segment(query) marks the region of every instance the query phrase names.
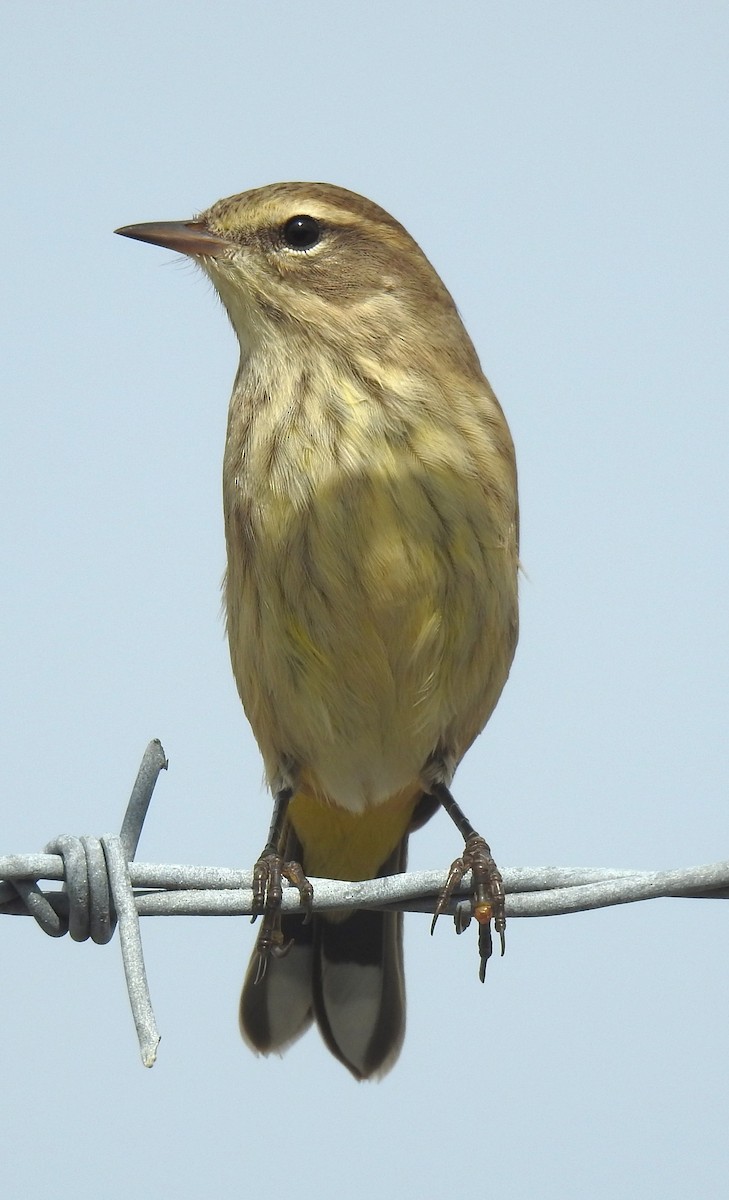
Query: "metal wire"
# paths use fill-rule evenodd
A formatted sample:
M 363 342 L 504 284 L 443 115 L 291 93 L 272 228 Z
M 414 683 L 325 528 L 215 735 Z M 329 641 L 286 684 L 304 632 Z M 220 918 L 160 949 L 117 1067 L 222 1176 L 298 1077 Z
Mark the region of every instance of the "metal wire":
M 57 938 L 68 932 L 74 941 L 109 942 L 118 921 L 121 950 L 128 991 L 144 1066 L 153 1066 L 159 1041 L 144 965 L 139 916 L 244 916 L 252 913 L 252 871 L 184 865 L 145 864 L 132 862 L 159 772 L 168 766 L 160 742 L 152 741 L 145 752 L 119 834 L 98 838 L 61 836 L 48 845 L 44 854 L 0 856 L 0 914 L 31 915 L 46 933 Z M 508 868 L 503 870 L 507 918 L 559 915 L 662 897 L 716 899 L 729 897 L 729 861 L 663 872 L 644 872 L 606 868 Z M 362 882 L 314 879 L 314 912 L 361 908 L 432 913 L 447 872 L 413 872 Z M 462 930 L 470 921 L 470 900 L 455 899 L 448 908 Z M 284 885 L 283 910 L 301 911 L 298 890 Z M 41 891 L 39 880 L 63 882 L 63 890 Z M 465 877 L 458 895 L 468 895 L 469 876 Z
M 92 940 L 103 945 L 112 938 L 117 921 L 125 977 L 143 1063 L 150 1068 L 154 1063 L 159 1040 L 145 970 L 136 900 L 129 871 L 159 772 L 168 766 L 160 741 L 154 740 L 146 748 L 127 807 L 120 835 L 108 835 L 100 838 L 61 836 L 49 843 L 43 855 L 13 856 L 0 860 L 0 912 L 31 914 L 43 930 L 51 936 L 58 937 L 68 932 L 74 941 Z M 63 891 L 43 893 L 37 884 L 39 879 L 64 881 Z

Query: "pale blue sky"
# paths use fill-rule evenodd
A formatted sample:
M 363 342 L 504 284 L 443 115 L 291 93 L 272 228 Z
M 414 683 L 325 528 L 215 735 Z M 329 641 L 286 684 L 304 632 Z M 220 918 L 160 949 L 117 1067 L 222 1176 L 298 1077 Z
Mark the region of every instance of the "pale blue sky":
M 0 453 L 2 563 L 0 777 L 4 802 L 0 852 L 37 851 L 58 832 L 101 833 L 117 828 L 145 742 L 159 735 L 170 758 L 142 837 L 139 859 L 250 866 L 270 818 L 258 757 L 234 690 L 218 609 L 223 546 L 219 480 L 226 411 L 238 350 L 222 310 L 201 275 L 166 252 L 112 236 L 121 223 L 186 217 L 224 195 L 280 179 L 325 179 L 368 194 L 411 229 L 452 290 L 513 428 L 519 460 L 523 522 L 522 643 L 501 706 L 457 775 L 457 796 L 505 865 L 680 866 L 729 858 L 728 754 L 729 430 L 727 395 L 729 152 L 729 9 L 720 2 L 321 3 L 27 3 L 3 6 L 3 277 L 6 288 Z M 2 920 L 3 1188 L 70 1197 L 244 1195 L 301 1181 L 303 1197 L 435 1196 L 457 1189 L 510 1198 L 724 1197 L 729 1166 L 724 1088 L 729 1051 L 726 905 L 667 901 L 566 918 L 510 923 L 508 954 L 479 986 L 475 948 L 444 923 L 431 940 L 426 919 L 407 919 L 408 1033 L 400 1064 L 381 1085 L 356 1085 L 312 1033 L 283 1060 L 254 1060 L 238 1040 L 236 1002 L 252 934 L 246 920 L 145 921 L 142 934 L 162 1042 L 151 1073 L 139 1061 L 116 941 L 104 949 L 47 939 L 26 920 Z M 443 868 L 455 853 L 454 830 L 439 816 L 412 842 L 412 865 Z

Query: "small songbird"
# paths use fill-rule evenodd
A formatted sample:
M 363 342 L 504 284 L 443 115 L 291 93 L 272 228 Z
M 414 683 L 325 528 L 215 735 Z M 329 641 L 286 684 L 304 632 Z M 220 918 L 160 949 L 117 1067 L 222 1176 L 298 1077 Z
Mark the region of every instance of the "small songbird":
M 221 200 L 193 220 L 128 226 L 116 232 L 190 255 L 213 281 L 239 340 L 241 356 L 230 403 L 222 477 L 227 561 L 224 594 L 232 667 L 240 696 L 263 757 L 275 807 L 268 840 L 254 871 L 255 909 L 264 919 L 240 1000 L 242 1036 L 258 1053 L 281 1052 L 315 1020 L 331 1052 L 359 1079 L 381 1075 L 393 1065 L 403 1041 L 405 1017 L 401 914 L 364 911 L 322 916 L 280 914 L 281 877 L 299 889 L 305 910 L 312 902 L 308 875 L 358 881 L 404 870 L 408 834 L 443 806 L 466 842 L 436 909 L 437 918 L 464 874 L 471 870 L 474 911 L 480 922 L 481 977 L 491 950 L 490 920 L 503 941 L 505 893 L 489 849 L 458 807 L 449 789 L 455 768 L 492 713 L 509 673 L 517 639 L 518 514 L 515 457 L 508 426 L 449 293 L 416 243 L 401 225 L 375 203 L 342 188 L 320 183 L 280 183 Z

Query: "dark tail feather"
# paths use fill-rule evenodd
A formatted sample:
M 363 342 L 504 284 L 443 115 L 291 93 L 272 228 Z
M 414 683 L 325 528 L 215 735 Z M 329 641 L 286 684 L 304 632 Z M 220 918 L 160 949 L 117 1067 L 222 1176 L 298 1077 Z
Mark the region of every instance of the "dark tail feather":
M 264 977 L 255 984 L 257 965 L 255 950 L 245 978 L 240 1005 L 240 1029 L 245 1042 L 259 1054 L 283 1053 L 310 1025 L 314 1016 L 329 1050 L 360 1080 L 385 1074 L 395 1063 L 402 1045 L 405 1029 L 405 991 L 403 961 L 403 919 L 401 913 L 380 913 L 363 910 L 337 921 L 318 916 L 307 926 L 300 915 L 282 918 L 282 932 L 293 943 L 285 957 L 270 960 Z M 382 877 L 406 869 L 406 838 L 380 870 Z
M 306 1031 L 313 1021 L 312 986 L 314 955 L 314 927 L 312 923 L 305 925 L 303 915 L 282 916 L 281 927 L 285 943 L 290 943 L 290 948 L 283 957 L 268 961 L 264 976 L 256 982 L 259 969 L 259 960 L 255 947 L 243 983 L 239 1009 L 239 1026 L 242 1037 L 252 1050 L 261 1054 L 282 1053 Z M 290 825 L 286 833 L 284 854 L 286 859 L 300 861 L 301 847 Z
M 329 1050 L 359 1079 L 384 1075 L 394 1064 L 400 1052 L 405 1032 L 405 988 L 403 958 L 403 918 L 401 913 L 384 913 L 362 910 L 341 921 L 320 920 L 316 922 L 313 991 L 314 1015 Z M 404 870 L 407 848 L 405 839 L 378 873 L 383 877 Z
M 401 1047 L 405 1030 L 405 999 L 402 946 L 402 914 L 361 911 L 340 923 L 317 921 L 317 951 L 313 999 L 316 1020 L 328 1048 L 358 1080 L 385 1074 L 395 1062 Z
M 314 924 L 304 925 L 302 915 L 282 916 L 282 931 L 286 940 L 292 943 L 287 954 L 269 962 L 264 977 L 257 982 L 258 958 L 255 949 L 248 967 L 241 994 L 239 1014 L 240 1031 L 245 1041 L 255 1052 L 263 1054 L 276 1053 L 281 1054 L 308 1029 L 313 1020 L 312 999 L 312 983 L 314 952 L 313 940 Z

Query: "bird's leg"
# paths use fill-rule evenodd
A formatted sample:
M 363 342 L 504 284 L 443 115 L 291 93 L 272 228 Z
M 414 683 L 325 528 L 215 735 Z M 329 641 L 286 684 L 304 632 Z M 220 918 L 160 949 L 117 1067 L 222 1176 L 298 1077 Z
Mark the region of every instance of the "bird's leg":
M 282 853 L 286 838 L 287 826 L 287 811 L 293 792 L 292 787 L 285 787 L 276 792 L 271 824 L 266 844 L 253 869 L 253 893 L 252 922 L 262 915 L 263 919 L 256 945 L 258 960 L 255 982 L 259 982 L 265 974 L 268 961 L 271 957 L 281 957 L 287 953 L 291 943 L 285 942 L 281 926 L 282 878 L 298 889 L 302 904 L 305 909 L 305 922 L 310 919 L 312 912 L 313 888 L 306 876 L 300 863 L 296 861 L 286 861 Z
M 492 954 L 491 920 L 500 939 L 501 955 L 505 950 L 505 898 L 502 877 L 494 861 L 488 844 L 474 829 L 456 802 L 447 786 L 441 782 L 429 784 L 429 791 L 455 823 L 465 842 L 463 854 L 451 864 L 446 883 L 439 896 L 431 927 L 431 934 L 438 918 L 443 912 L 463 877 L 470 870 L 472 874 L 472 904 L 473 914 L 479 926 L 480 981 L 484 981 L 487 962 Z M 457 932 L 461 932 L 464 926 L 456 919 Z

